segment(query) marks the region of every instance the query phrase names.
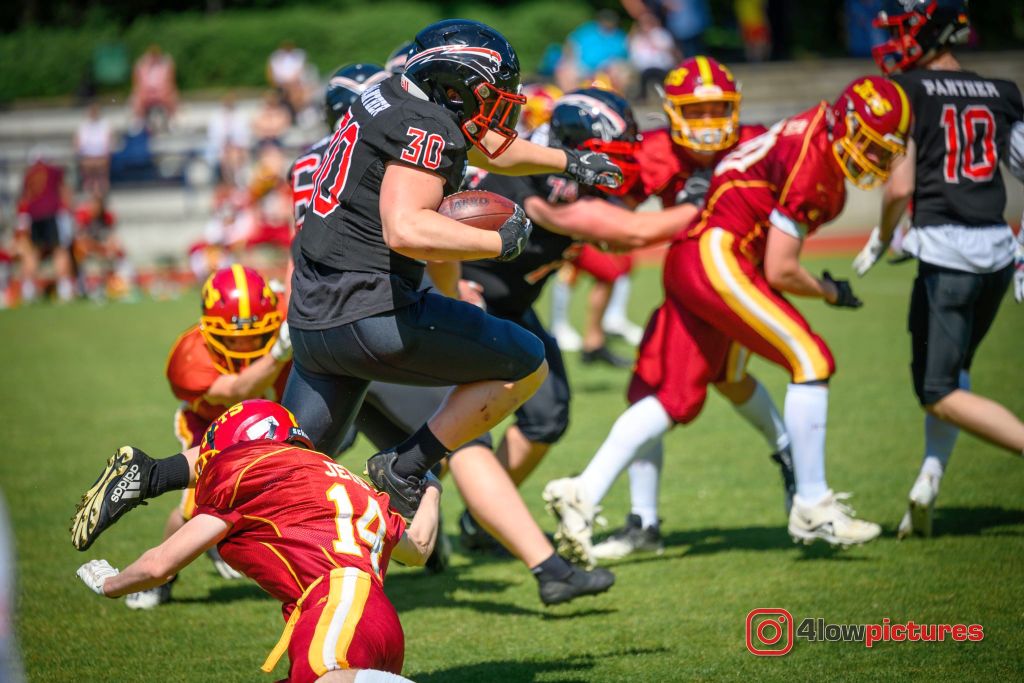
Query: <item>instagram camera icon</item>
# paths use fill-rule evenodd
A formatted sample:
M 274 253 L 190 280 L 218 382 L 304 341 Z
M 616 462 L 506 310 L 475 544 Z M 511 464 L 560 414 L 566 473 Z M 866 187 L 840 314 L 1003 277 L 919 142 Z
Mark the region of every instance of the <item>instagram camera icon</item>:
M 787 610 L 780 608 L 759 608 L 749 612 L 746 618 L 746 646 L 749 652 L 757 656 L 781 656 L 787 654 L 793 647 L 794 626 L 793 617 Z

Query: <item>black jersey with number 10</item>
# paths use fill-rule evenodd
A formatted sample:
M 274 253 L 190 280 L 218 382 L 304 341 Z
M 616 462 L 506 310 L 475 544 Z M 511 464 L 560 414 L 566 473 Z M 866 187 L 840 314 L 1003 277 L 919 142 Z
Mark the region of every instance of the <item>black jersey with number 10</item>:
M 918 226 L 954 225 L 983 227 L 1005 224 L 1003 213 L 1006 201 L 1006 194 L 999 166 L 1000 161 L 1008 158 L 1009 137 L 1012 125 L 1024 117 L 1020 89 L 1013 83 L 1005 80 L 989 79 L 968 71 L 915 70 L 894 77 L 907 93 L 914 116 L 912 136 L 916 145 L 916 184 L 913 199 L 913 225 Z

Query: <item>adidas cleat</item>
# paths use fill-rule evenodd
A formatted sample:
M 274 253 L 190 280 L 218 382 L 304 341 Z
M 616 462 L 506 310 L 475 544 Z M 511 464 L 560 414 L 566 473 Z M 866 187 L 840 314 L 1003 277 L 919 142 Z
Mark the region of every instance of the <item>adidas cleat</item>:
M 788 530 L 795 543 L 803 542 L 808 545 L 817 540 L 823 540 L 834 546 L 847 546 L 861 544 L 871 541 L 880 535 L 881 527 L 877 524 L 854 518 L 855 513 L 845 502 L 851 495 L 847 493 L 834 494 L 831 490 L 823 499 L 814 505 L 807 505 L 798 495 L 794 497 L 794 503 L 789 519 Z
M 167 603 L 171 601 L 171 592 L 173 583 L 178 579 L 175 577 L 169 582 L 151 589 L 129 594 L 125 596 L 125 604 L 129 609 L 136 610 L 150 610 Z
M 147 496 L 150 476 L 156 461 L 140 450 L 130 446 L 126 446 L 119 449 L 108 461 L 104 470 L 94 484 L 82 497 L 77 506 L 70 529 L 73 545 L 80 551 L 87 550 L 104 530 L 113 524 L 127 512 L 142 503 Z
M 772 454 L 770 458 L 779 466 L 784 488 L 784 502 L 786 515 L 790 515 L 793 503 L 793 498 L 796 492 L 795 474 L 792 459 L 792 455 L 790 445 Z

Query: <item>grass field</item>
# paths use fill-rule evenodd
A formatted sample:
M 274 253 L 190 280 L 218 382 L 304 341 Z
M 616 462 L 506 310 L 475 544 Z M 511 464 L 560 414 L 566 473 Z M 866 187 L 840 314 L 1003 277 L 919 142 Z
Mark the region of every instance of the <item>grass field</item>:
M 713 395 L 697 425 L 673 431 L 667 439 L 663 507 L 667 552 L 615 564 L 619 583 L 608 594 L 545 610 L 530 576 L 516 561 L 476 558 L 456 551 L 450 572 L 433 577 L 397 566 L 389 576 L 388 591 L 402 617 L 407 639 L 405 675 L 418 681 L 656 681 L 742 679 L 1019 680 L 1024 672 L 1024 462 L 962 435 L 939 500 L 936 539 L 898 543 L 893 534 L 921 457 L 921 419 L 909 383 L 906 303 L 914 266 L 880 266 L 856 287 L 867 306 L 856 312 L 834 310 L 812 301 L 800 306 L 832 346 L 840 369 L 832 384 L 827 471 L 833 489 L 855 491 L 854 506 L 863 517 L 881 522 L 887 533 L 870 546 L 841 552 L 793 546 L 786 532 L 778 475 L 760 438 Z M 0 458 L 0 479 L 15 526 L 20 586 L 16 625 L 28 674 L 33 681 L 270 681 L 257 669 L 281 632 L 279 604 L 250 583 L 222 581 L 202 558 L 176 584 L 174 602 L 151 613 L 130 613 L 121 601 L 102 600 L 85 589 L 73 573 L 83 560 L 100 556 L 121 567 L 160 538 L 163 520 L 177 498 L 170 495 L 130 514 L 84 555 L 73 550 L 65 529 L 76 500 L 114 446 L 131 442 L 158 456 L 176 452 L 170 421 L 175 404 L 162 375 L 165 353 L 178 332 L 197 318 L 197 298 L 192 291 L 176 302 L 111 305 L 38 306 L 0 313 L 0 406 L 6 440 Z M 982 623 L 983 642 L 838 644 L 800 641 L 786 657 L 757 658 L 743 645 L 746 612 L 759 607 L 786 607 L 796 618 L 819 617 L 830 623 Z M 545 529 L 553 528 L 539 501 L 544 482 L 582 469 L 623 407 L 626 372 L 581 367 L 575 354 L 568 358 L 576 398 L 570 432 L 522 489 Z M 1024 415 L 1023 311 L 1008 298 L 973 370 L 974 387 Z M 640 321 L 661 297 L 656 270 L 642 269 L 636 283 L 632 315 Z M 756 360 L 751 368 L 780 402 L 786 379 L 778 369 Z M 606 501 L 606 516 L 617 527 L 626 511 L 626 485 L 620 480 Z M 461 501 L 451 485 L 443 498 L 447 533 L 453 535 Z M 810 266 L 849 273 L 847 259 L 813 259 Z M 342 462 L 358 469 L 369 450 L 364 442 Z

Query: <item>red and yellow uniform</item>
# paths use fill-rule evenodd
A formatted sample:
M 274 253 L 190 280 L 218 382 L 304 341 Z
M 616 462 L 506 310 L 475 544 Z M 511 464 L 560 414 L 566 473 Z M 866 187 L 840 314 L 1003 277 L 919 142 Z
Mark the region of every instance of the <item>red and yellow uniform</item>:
M 230 533 L 217 545 L 222 558 L 283 603 L 283 614 L 287 621 L 284 634 L 263 668 L 270 672 L 286 648 L 292 661 L 288 680 L 296 683 L 312 681 L 334 669 L 367 668 L 400 673 L 404 656 L 404 637 L 397 613 L 383 592 L 383 583 L 392 550 L 402 536 L 407 522 L 389 509 L 389 499 L 323 454 L 268 439 L 238 443 L 217 453 L 199 472 L 196 491 L 197 513 L 218 517 L 231 525 Z
M 228 406 L 211 403 L 204 398 L 214 382 L 225 372 L 214 362 L 198 326 L 189 327 L 176 341 L 169 354 L 166 367 L 166 375 L 174 396 L 183 402 L 175 413 L 175 434 L 184 449 L 199 445 L 204 433 L 212 421 L 221 415 Z M 290 369 L 290 362 L 283 365 L 277 378 L 264 397 L 276 401 L 280 401 Z
M 738 146 L 718 164 L 709 190 L 707 206 L 699 222 L 674 242 L 666 259 L 664 278 L 666 301 L 649 322 L 628 394 L 631 403 L 654 394 L 677 423 L 692 421 L 701 410 L 709 383 L 742 378 L 746 348 L 790 370 L 794 383 L 826 379 L 835 371 L 831 350 L 793 306 L 767 284 L 761 266 L 770 225 L 800 238 L 811 233 L 840 213 L 845 200 L 844 172 L 834 158 L 826 122 L 829 105 L 822 103 L 808 111 L 775 124 L 769 131 Z

